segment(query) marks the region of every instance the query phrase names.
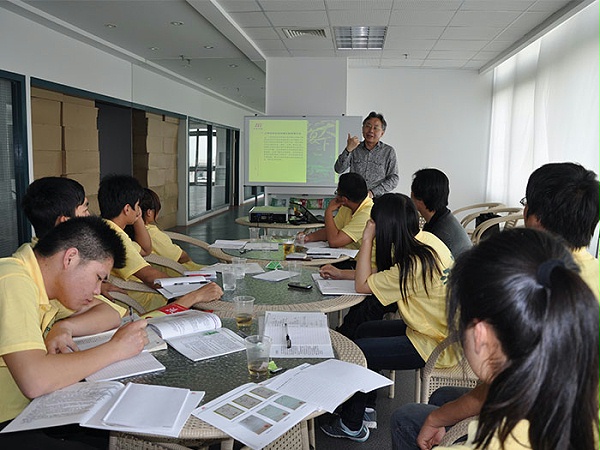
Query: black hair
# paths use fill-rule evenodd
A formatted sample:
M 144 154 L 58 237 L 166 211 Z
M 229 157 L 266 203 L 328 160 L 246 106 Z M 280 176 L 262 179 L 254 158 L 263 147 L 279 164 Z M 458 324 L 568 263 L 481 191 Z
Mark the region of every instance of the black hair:
M 28 187 L 22 200 L 22 207 L 27 217 L 34 228 L 37 237 L 41 238 L 54 228 L 59 217 L 64 216 L 68 218 L 75 217 L 76 208 L 82 205 L 85 201 L 85 194 L 83 186 L 75 180 L 62 177 L 45 177 L 33 181 Z
M 433 279 L 434 274 L 440 274 L 439 257 L 434 249 L 415 238 L 419 231 L 419 222 L 417 210 L 410 198 L 403 194 L 395 193 L 387 193 L 374 200 L 374 205 L 371 211 L 371 217 L 376 225 L 376 265 L 378 271 L 387 270 L 397 264 L 400 274 L 399 281 L 400 291 L 403 301 L 407 302 L 409 295 L 409 290 L 414 289 L 416 281 L 413 275 L 415 271 L 417 260 L 422 264 L 422 282 L 427 293 L 427 287 Z M 408 281 L 412 279 L 412 286 Z
M 449 327 L 454 328 L 462 338 L 466 329 L 479 321 L 485 321 L 493 328 L 508 362 L 497 369 L 479 416 L 479 423 L 475 441 L 477 448 L 487 448 L 495 433 L 503 443 L 520 420 L 529 420 L 529 443 L 534 450 L 568 450 L 593 448 L 598 425 L 598 301 L 590 289 L 577 273 L 578 269 L 567 247 L 551 234 L 533 229 L 515 228 L 496 234 L 459 256 L 450 274 L 447 310 Z
M 526 189 L 527 208 L 526 215 L 536 215 L 544 229 L 561 236 L 572 249 L 587 246 L 590 241 L 599 220 L 599 182 L 596 174 L 580 165 L 573 163 L 564 162 L 547 164 L 535 170 L 529 178 Z
M 154 210 L 157 215 L 161 209 L 161 203 L 158 194 L 154 191 L 148 188 L 143 189 L 144 192 L 140 201 L 140 208 L 142 213 L 142 217 L 145 217 L 146 212 L 149 210 Z
M 374 118 L 381 120 L 382 128 L 385 132 L 387 126 L 387 122 L 385 120 L 383 115 L 374 111 L 371 111 L 363 121 L 363 127 L 369 119 Z
M 50 257 L 61 251 L 76 247 L 83 261 L 104 261 L 112 257 L 114 268 L 123 268 L 125 264 L 125 248 L 119 235 L 102 219 L 98 217 L 76 217 L 57 225 L 38 241 L 35 247 L 35 253 L 45 257 Z
M 424 202 L 426 208 L 430 211 L 442 211 L 447 207 L 449 194 L 449 181 L 446 175 L 440 170 L 433 168 L 420 169 L 414 174 L 411 186 L 411 190 L 415 198 Z
M 337 193 L 338 195 L 347 197 L 351 202 L 360 203 L 368 196 L 368 191 L 366 182 L 360 174 L 352 172 L 341 174 L 338 182 Z
M 134 177 L 127 175 L 108 175 L 101 180 L 98 195 L 98 201 L 102 217 L 108 219 L 112 219 L 120 215 L 124 207 L 129 204 L 133 209 L 136 203 L 141 199 L 144 193 L 143 189 L 139 182 Z

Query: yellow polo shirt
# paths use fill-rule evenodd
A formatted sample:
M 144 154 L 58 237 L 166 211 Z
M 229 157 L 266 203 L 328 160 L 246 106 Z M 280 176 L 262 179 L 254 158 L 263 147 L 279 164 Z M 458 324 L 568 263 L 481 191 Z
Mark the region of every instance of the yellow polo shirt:
M 497 437 L 495 435 L 487 447 L 486 445 L 486 450 L 531 450 L 528 433 L 529 431 L 529 422 L 526 420 L 521 420 L 515 426 L 504 443 L 504 448 L 501 444 Z M 449 447 L 434 447 L 438 450 L 472 450 L 476 447 L 473 443 L 477 430 L 478 422 L 475 420 L 469 423 L 467 441 L 463 444 L 454 445 Z
M 0 423 L 14 418 L 26 407 L 29 401 L 20 391 L 4 362 L 2 356 L 11 353 L 30 350 L 41 350 L 46 351 L 44 337 L 55 321 L 59 313 L 58 302 L 49 301 L 45 288 L 41 272 L 31 246 L 25 244 L 12 257 L 0 259 Z
M 370 197 L 366 197 L 361 203 L 355 212 L 353 214 L 351 209 L 345 206 L 340 207 L 334 219 L 334 221 L 337 228 L 349 236 L 353 241 L 345 246 L 345 248 L 354 249 L 360 249 L 360 245 L 362 241 L 362 235 L 367 222 L 370 218 L 371 210 L 373 206 L 373 201 Z
M 421 357 L 426 361 L 436 346 L 444 340 L 448 334 L 446 315 L 446 285 L 449 273 L 453 263 L 451 252 L 441 240 L 431 233 L 420 231 L 416 236 L 417 240 L 432 247 L 439 257 L 441 274 L 434 277 L 432 281 L 427 287 L 427 293 L 422 282 L 422 267 L 419 260 L 415 260 L 415 268 L 412 280 L 409 280 L 409 295 L 405 303 L 401 298 L 399 283 L 400 272 L 397 265 L 387 270 L 375 273 L 368 278 L 367 282 L 373 293 L 383 305 L 390 305 L 396 301 L 400 315 L 407 326 L 407 336 Z M 455 365 L 457 361 L 455 350 L 451 347 L 443 352 L 437 362 L 436 367 L 447 367 Z
M 584 247 L 573 251 L 572 252 L 574 260 L 580 269 L 580 277 L 586 282 L 597 298 L 599 298 L 600 284 L 600 279 L 599 260 L 594 258 Z
M 152 252 L 160 256 L 166 257 L 177 262 L 184 251 L 177 245 L 173 243 L 172 239 L 155 225 L 153 224 L 146 224 L 146 229 L 147 229 L 152 241 Z M 182 264 L 189 270 L 200 270 L 203 266 L 191 261 Z M 172 276 L 180 276 L 180 274 L 175 274 Z M 168 270 L 167 273 L 172 274 Z
M 131 240 L 127 233 L 112 221 L 105 219 L 106 223 L 114 230 L 118 233 L 122 240 L 126 251 L 126 257 L 125 266 L 120 269 L 113 268 L 110 274 L 127 281 L 131 280 L 141 282 L 134 274 L 145 267 L 150 265 L 141 255 L 139 245 Z M 148 311 L 153 310 L 165 305 L 167 302 L 165 297 L 160 294 L 134 291 L 128 291 L 128 295 L 134 299 L 139 303 Z

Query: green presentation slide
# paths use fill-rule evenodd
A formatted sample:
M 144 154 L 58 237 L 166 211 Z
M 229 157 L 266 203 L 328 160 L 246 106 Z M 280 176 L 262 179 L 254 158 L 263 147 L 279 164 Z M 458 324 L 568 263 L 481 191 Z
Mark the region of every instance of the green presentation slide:
M 267 116 L 263 117 L 246 117 L 246 185 L 280 186 L 285 185 L 337 186 L 337 174 L 332 170 L 337 157 L 345 145 L 347 132 L 355 134 L 360 130 L 360 118 L 344 116 L 334 117 L 287 117 L 277 118 Z

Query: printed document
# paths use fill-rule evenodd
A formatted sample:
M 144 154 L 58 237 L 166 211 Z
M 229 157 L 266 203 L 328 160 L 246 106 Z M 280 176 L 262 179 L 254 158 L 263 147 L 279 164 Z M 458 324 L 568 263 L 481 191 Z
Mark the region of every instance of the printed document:
M 318 273 L 314 273 L 312 276 L 316 283 L 319 289 L 323 295 L 365 295 L 356 292 L 355 287 L 355 280 L 341 280 L 323 279 Z
M 128 432 L 156 434 L 164 436 L 177 437 L 192 411 L 203 398 L 205 392 L 194 392 L 187 389 L 129 383 L 126 387 L 118 382 L 80 382 L 35 399 L 7 426 L 1 432 L 13 432 L 78 423 L 82 426 L 86 427 Z
M 334 356 L 327 320 L 326 314 L 318 312 L 281 312 L 267 311 L 265 315 L 265 327 L 264 334 L 272 338 L 270 357 L 275 358 L 333 358 Z

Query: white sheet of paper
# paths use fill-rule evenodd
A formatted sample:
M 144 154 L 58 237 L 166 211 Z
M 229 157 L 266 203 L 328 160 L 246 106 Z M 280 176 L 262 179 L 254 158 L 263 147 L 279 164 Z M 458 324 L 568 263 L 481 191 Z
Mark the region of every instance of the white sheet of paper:
M 266 271 L 257 263 L 246 263 L 245 266 L 245 274 L 261 273 Z M 222 272 L 222 267 L 224 266 L 228 266 L 228 264 L 220 263 L 218 263 L 211 266 L 210 267 L 211 269 L 216 271 L 217 272 Z
M 264 382 L 269 387 L 278 391 L 314 404 L 321 409 L 332 413 L 342 403 L 357 391 L 368 392 L 392 384 L 391 380 L 375 372 L 361 366 L 334 359 L 330 359 L 315 365 L 300 366 Z
M 355 280 L 340 280 L 324 279 L 317 273 L 313 273 L 312 276 L 316 283 L 319 289 L 323 295 L 365 295 L 356 292 L 355 287 Z
M 270 356 L 274 358 L 333 358 L 334 354 L 331 342 L 326 314 L 318 312 L 281 312 L 267 311 L 265 315 L 265 327 L 264 334 L 273 338 Z M 291 347 L 287 348 L 285 324 L 291 343 Z
M 143 352 L 133 357 L 114 363 L 85 378 L 88 381 L 106 381 L 158 371 L 165 370 L 165 366 L 158 361 L 150 352 Z
M 117 399 L 103 418 L 103 422 L 108 425 L 131 427 L 160 428 L 172 428 L 175 424 L 181 408 L 190 394 L 189 389 L 176 388 L 153 385 L 145 385 L 133 383 L 128 383 L 120 393 Z M 135 414 L 131 413 L 135 407 Z
M 307 255 L 314 259 L 323 258 L 339 258 L 343 256 L 348 256 L 354 259 L 358 253 L 358 250 L 353 249 L 341 248 L 319 247 L 317 248 L 309 248 L 307 251 Z
M 225 249 L 240 249 L 244 247 L 248 241 L 244 240 L 221 240 L 217 239 L 214 243 L 209 246 L 210 247 Z
M 280 270 L 274 270 L 253 276 L 253 278 L 272 282 L 276 282 L 284 280 L 289 278 L 292 276 L 292 272 L 288 271 Z

